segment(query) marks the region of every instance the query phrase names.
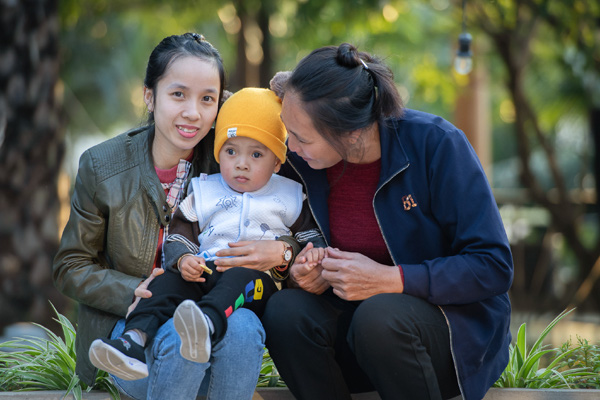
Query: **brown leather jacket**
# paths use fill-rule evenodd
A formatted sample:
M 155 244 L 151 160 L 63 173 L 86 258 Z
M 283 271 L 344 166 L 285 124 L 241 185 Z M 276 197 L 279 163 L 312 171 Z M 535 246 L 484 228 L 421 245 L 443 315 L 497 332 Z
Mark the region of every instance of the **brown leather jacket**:
M 71 201 L 71 215 L 62 236 L 61 243 L 53 264 L 53 276 L 56 287 L 63 293 L 79 303 L 76 343 L 77 361 L 76 371 L 85 383 L 91 385 L 95 381 L 96 369 L 89 361 L 88 350 L 91 342 L 98 337 L 108 336 L 117 320 L 124 317 L 134 297 L 134 290 L 145 277 L 150 275 L 156 254 L 160 225 L 167 225 L 172 212 L 166 201 L 166 196 L 154 168 L 150 149 L 155 129 L 151 126 L 135 129 L 108 140 L 87 150 L 80 158 L 79 168 Z M 216 171 L 216 164 L 212 155 L 214 136 L 212 132 L 195 148 L 191 177 L 201 172 L 212 173 Z

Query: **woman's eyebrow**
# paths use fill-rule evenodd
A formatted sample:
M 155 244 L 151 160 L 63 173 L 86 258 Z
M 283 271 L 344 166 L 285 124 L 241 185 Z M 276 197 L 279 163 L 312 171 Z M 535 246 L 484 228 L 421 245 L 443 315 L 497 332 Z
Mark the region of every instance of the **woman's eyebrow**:
M 190 88 L 186 85 L 182 83 L 177 82 L 173 82 L 166 87 L 168 91 L 169 90 L 177 89 L 180 90 L 186 90 Z M 217 93 L 219 92 L 216 88 L 212 87 L 206 87 L 208 88 L 203 88 L 203 92 L 212 93 Z
M 289 130 L 287 130 L 289 136 L 290 134 L 295 136 L 297 138 L 295 139 L 300 139 L 300 137 L 296 132 Z
M 188 89 L 188 87 L 184 84 L 176 82 L 172 83 L 167 86 L 167 89 Z

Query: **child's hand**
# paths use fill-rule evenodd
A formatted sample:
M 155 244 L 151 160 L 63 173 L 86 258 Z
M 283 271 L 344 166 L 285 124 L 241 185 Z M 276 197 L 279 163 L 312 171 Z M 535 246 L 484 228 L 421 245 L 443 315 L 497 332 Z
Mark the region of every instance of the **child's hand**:
M 201 257 L 193 255 L 189 255 L 182 258 L 179 264 L 179 269 L 182 276 L 186 281 L 195 282 L 204 282 L 207 280 L 201 276 L 205 271 L 210 274 L 213 272 L 205 265 L 205 260 Z
M 327 255 L 326 248 L 315 248 L 313 247 L 304 254 L 304 256 L 309 267 L 314 267 L 321 264 L 321 262 Z
M 318 294 L 322 293 L 330 287 L 329 283 L 321 276 L 323 269 L 321 262 L 324 258 L 319 261 L 320 253 L 324 257 L 327 255 L 325 249 L 315 249 L 313 243 L 309 242 L 300 252 L 295 259 L 294 264 L 290 266 L 290 285 L 299 287 L 311 293 Z M 310 263 L 307 256 L 311 252 Z M 314 254 L 313 249 L 316 251 Z

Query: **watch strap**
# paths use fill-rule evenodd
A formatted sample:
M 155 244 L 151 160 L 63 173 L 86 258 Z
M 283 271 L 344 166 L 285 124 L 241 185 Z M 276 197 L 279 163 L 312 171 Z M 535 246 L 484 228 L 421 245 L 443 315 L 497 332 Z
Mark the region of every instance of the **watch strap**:
M 271 268 L 271 275 L 274 279 L 278 281 L 282 281 L 288 278 L 289 274 L 289 268 L 294 262 L 297 255 L 300 251 L 300 246 L 296 240 L 296 239 L 291 236 L 281 236 L 275 240 L 286 242 L 287 245 L 291 246 L 292 256 L 289 262 L 285 264 Z

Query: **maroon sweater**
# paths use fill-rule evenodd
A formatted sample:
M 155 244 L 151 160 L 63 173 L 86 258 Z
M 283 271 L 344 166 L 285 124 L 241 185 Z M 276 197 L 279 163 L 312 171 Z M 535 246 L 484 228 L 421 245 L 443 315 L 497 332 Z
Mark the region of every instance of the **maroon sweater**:
M 359 164 L 345 163 L 345 170 L 343 161 L 327 169 L 327 174 L 330 190 L 328 201 L 331 242 L 332 247 L 345 251 L 361 253 L 379 263 L 386 265 L 394 265 L 390 256 L 374 213 L 373 200 L 379 179 L 381 166 L 381 160 L 368 164 Z M 401 276 L 403 270 L 399 265 Z

